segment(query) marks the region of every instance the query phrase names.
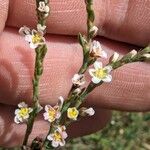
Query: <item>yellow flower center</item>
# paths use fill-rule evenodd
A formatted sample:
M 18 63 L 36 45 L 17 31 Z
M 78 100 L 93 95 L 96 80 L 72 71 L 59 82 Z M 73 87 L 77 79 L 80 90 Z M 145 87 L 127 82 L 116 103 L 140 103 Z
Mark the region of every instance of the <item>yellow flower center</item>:
M 53 136 L 54 140 L 57 141 L 61 141 L 62 139 L 62 138 L 61 134 L 57 131 L 56 131 Z
M 35 33 L 32 37 L 32 43 L 34 44 L 43 42 L 43 40 L 41 36 L 42 35 L 40 35 L 36 33 L 36 35 Z
M 68 110 L 67 114 L 68 118 L 75 120 L 76 120 L 77 116 L 78 118 L 79 111 L 74 107 L 72 108 L 68 108 Z
M 19 112 L 19 114 L 22 118 L 23 117 L 29 114 L 29 109 L 27 108 L 21 108 Z
M 49 117 L 49 119 L 52 121 L 56 120 L 55 119 L 56 114 L 56 110 L 51 109 L 48 111 Z
M 94 75 L 98 78 L 102 79 L 106 77 L 107 75 L 107 70 L 103 69 L 99 69 L 95 71 Z

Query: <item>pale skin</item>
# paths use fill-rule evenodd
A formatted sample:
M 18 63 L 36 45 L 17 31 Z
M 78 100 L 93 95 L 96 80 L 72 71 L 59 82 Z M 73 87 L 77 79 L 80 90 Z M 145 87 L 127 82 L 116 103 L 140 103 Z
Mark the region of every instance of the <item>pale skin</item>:
M 13 122 L 14 110 L 19 101 L 23 100 L 31 104 L 32 90 L 32 82 L 34 55 L 34 51 L 30 49 L 28 44 L 24 40 L 18 33 L 18 29 L 23 25 L 27 25 L 34 28 L 36 24 L 35 9 L 35 0 L 0 0 L 0 76 L 0 145 L 7 146 L 11 146 L 21 144 L 25 130 L 25 125 L 17 125 Z M 47 31 L 48 33 L 46 37 L 49 50 L 46 57 L 44 65 L 45 69 L 40 85 L 40 100 L 42 104 L 55 104 L 60 96 L 66 97 L 71 85 L 71 79 L 78 70 L 82 62 L 82 51 L 80 46 L 77 41 L 77 37 L 72 35 L 77 35 L 78 32 L 85 32 L 86 22 L 86 17 L 84 0 L 58 0 L 56 1 L 50 0 L 51 6 L 51 15 L 48 20 L 47 27 Z M 150 111 L 150 64 L 146 63 L 136 63 L 122 67 L 113 73 L 113 81 L 109 84 L 104 84 L 89 95 L 86 104 L 88 106 L 93 106 L 96 110 L 96 115 L 93 117 L 85 119 L 74 125 L 69 129 L 70 135 L 74 137 L 92 133 L 104 127 L 109 121 L 111 117 L 111 110 L 134 111 Z M 95 0 L 94 3 L 96 14 L 96 19 L 95 24 L 100 28 L 99 35 L 106 37 L 104 38 L 98 36 L 97 40 L 101 42 L 104 50 L 108 52 L 109 56 L 115 51 L 121 54 L 125 54 L 134 48 L 138 50 L 136 46 L 146 46 L 150 40 L 150 1 L 144 0 Z M 42 117 L 39 117 L 35 124 L 35 127 L 31 137 L 32 138 L 38 135 L 46 134 L 48 129 L 48 124 L 44 121 Z M 87 79 L 90 79 L 89 74 Z

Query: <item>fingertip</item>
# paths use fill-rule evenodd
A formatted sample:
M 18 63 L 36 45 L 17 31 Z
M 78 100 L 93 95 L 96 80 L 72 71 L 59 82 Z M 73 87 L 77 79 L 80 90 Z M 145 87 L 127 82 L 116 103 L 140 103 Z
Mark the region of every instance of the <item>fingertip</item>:
M 2 32 L 5 26 L 5 25 L 7 18 L 8 13 L 9 1 L 7 0 L 0 0 L 0 34 Z

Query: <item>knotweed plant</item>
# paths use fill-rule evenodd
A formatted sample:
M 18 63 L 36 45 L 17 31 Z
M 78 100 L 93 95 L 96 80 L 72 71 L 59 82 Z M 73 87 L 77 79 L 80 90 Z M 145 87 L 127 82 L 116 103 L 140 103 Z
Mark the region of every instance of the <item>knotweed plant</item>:
M 32 106 L 29 107 L 25 102 L 18 103 L 18 107 L 15 111 L 14 121 L 17 125 L 23 123 L 27 126 L 23 142 L 21 146 L 17 146 L 11 149 L 18 149 L 46 150 L 50 150 L 65 146 L 68 135 L 66 129 L 70 124 L 84 117 L 89 116 L 93 116 L 95 112 L 92 107 L 87 108 L 82 106 L 82 104 L 85 100 L 89 93 L 93 91 L 97 87 L 101 85 L 106 82 L 107 83 L 111 82 L 113 78 L 112 74 L 111 76 L 112 71 L 126 64 L 141 61 L 146 61 L 150 60 L 150 46 L 147 47 L 138 51 L 134 50 L 127 54 L 122 57 L 116 52 L 109 58 L 107 65 L 103 65 L 103 60 L 108 58 L 107 54 L 102 48 L 100 43 L 94 39 L 98 32 L 98 28 L 94 24 L 94 19 L 95 19 L 93 7 L 93 0 L 85 0 L 85 4 L 87 13 L 87 34 L 85 35 L 79 33 L 78 38 L 80 44 L 83 52 L 83 63 L 81 67 L 77 73 L 69 80 L 72 82 L 72 86 L 66 98 L 60 96 L 56 105 L 52 106 L 48 103 L 44 108 L 40 105 L 39 92 L 39 84 L 43 71 L 43 63 L 47 50 L 46 41 L 44 37 L 46 33 L 46 21 L 50 13 L 49 0 L 36 0 L 37 24 L 36 29 L 31 29 L 26 26 L 20 28 L 19 32 L 23 37 L 30 47 L 36 53 L 33 81 L 33 89 Z M 38 136 L 33 139 L 32 144 L 28 143 L 28 140 L 33 128 L 34 121 L 38 114 L 42 112 L 43 110 L 43 121 L 49 122 L 49 132 L 48 130 L 44 140 L 40 138 Z M 85 72 L 89 72 L 90 78 L 90 82 L 86 81 L 85 76 Z

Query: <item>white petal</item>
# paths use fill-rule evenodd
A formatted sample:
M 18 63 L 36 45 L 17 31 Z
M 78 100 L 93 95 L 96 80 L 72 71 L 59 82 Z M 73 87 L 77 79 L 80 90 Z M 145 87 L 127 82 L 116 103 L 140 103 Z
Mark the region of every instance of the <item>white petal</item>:
M 19 121 L 22 122 L 23 122 L 23 118 L 19 116 L 17 116 Z
M 45 105 L 45 111 L 48 112 L 50 106 L 51 107 L 50 105 L 49 105 Z
M 46 111 L 43 115 L 44 116 L 44 120 L 48 120 L 49 119 L 49 115 Z
M 30 42 L 32 41 L 32 35 L 26 35 L 25 37 L 25 41 Z
M 95 110 L 94 109 L 90 107 L 91 108 L 89 108 L 83 111 L 86 113 L 90 116 L 93 116 L 95 114 Z
M 17 116 L 15 116 L 14 121 L 15 123 L 19 124 L 20 122 Z
M 92 43 L 93 44 L 93 48 L 100 48 L 101 46 L 99 42 L 99 41 L 94 40 Z
M 93 77 L 92 80 L 92 82 L 96 84 L 100 83 L 101 79 L 97 78 L 98 77 Z
M 29 114 L 28 114 L 22 118 L 25 119 L 25 120 L 29 118 Z
M 102 79 L 102 81 L 107 82 L 111 82 L 112 78 L 112 76 L 111 75 L 107 75 L 106 78 Z
M 68 134 L 64 131 L 63 130 L 62 135 L 63 139 L 66 139 L 68 136 Z
M 95 61 L 94 66 L 94 67 L 96 70 L 102 68 L 103 64 L 102 66 L 102 62 Z
M 18 115 L 18 113 L 20 110 L 21 109 L 16 109 L 15 111 L 15 115 Z
M 61 112 L 57 112 L 56 117 L 56 119 L 59 119 L 61 115 Z
M 20 108 L 27 107 L 29 106 L 24 102 L 22 102 L 18 104 L 19 109 Z
M 89 73 L 92 77 L 96 76 L 94 74 L 95 70 L 96 69 L 89 69 Z
M 52 146 L 56 148 L 57 147 L 59 146 L 59 142 L 53 141 L 52 142 Z
M 38 46 L 38 44 L 33 44 L 31 41 L 30 46 L 31 49 L 36 49 Z
M 59 146 L 64 146 L 66 142 L 64 141 L 66 140 L 62 140 L 59 144 L 61 145 Z
M 52 141 L 53 139 L 52 133 L 51 135 L 50 133 L 47 137 L 48 140 Z
M 102 53 L 101 56 L 103 58 L 107 58 L 107 53 L 104 51 L 100 52 Z
M 45 12 L 48 13 L 49 13 L 50 9 L 49 6 L 45 6 Z
M 30 114 L 33 110 L 34 109 L 29 107 L 28 110 L 29 108 L 29 112 Z

